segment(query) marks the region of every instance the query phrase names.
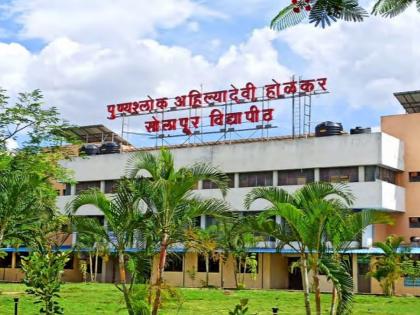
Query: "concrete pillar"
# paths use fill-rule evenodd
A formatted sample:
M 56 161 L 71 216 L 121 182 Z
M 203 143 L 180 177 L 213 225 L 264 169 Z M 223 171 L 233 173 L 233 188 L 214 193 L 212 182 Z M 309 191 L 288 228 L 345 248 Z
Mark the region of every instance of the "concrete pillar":
M 12 252 L 12 257 L 11 268 L 14 269 L 16 268 L 16 252 Z
M 315 168 L 314 171 L 314 180 L 315 182 L 319 182 L 320 180 L 320 170 L 319 168 Z
M 263 253 L 262 256 L 262 263 L 261 267 L 262 277 L 262 288 L 265 289 L 270 289 L 271 287 L 271 254 L 267 253 Z
M 372 247 L 373 243 L 373 233 L 374 235 L 373 225 L 369 225 L 363 232 L 362 237 L 362 247 L 367 248 Z
M 73 195 L 77 194 L 76 193 L 76 185 L 75 184 L 71 184 L 70 194 Z
M 201 179 L 198 183 L 197 188 L 198 189 L 200 190 L 203 189 L 203 182 Z
M 239 173 L 235 173 L 234 176 L 234 188 L 238 188 L 239 186 Z
M 205 229 L 206 227 L 206 215 L 201 215 L 200 220 L 200 227 L 201 229 Z
M 365 182 L 365 167 L 363 166 L 359 166 L 358 169 L 358 181 L 361 182 Z
M 103 180 L 101 181 L 100 182 L 100 191 L 104 193 L 105 191 L 105 181 Z
M 273 186 L 278 186 L 278 171 L 273 171 Z

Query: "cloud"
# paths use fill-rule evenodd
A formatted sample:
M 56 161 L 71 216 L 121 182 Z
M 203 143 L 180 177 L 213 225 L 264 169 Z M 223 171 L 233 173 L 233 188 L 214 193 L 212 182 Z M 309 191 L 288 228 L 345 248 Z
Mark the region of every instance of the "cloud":
M 324 74 L 329 77 L 330 81 L 329 85 L 332 92 L 330 99 L 331 103 L 345 102 L 353 108 L 367 107 L 382 111 L 398 110 L 401 108 L 394 99 L 392 93 L 398 91 L 418 89 L 420 85 L 420 62 L 420 46 L 418 45 L 419 35 L 415 30 L 420 29 L 420 16 L 413 6 L 403 14 L 393 19 L 386 19 L 378 17 L 371 17 L 362 23 L 335 23 L 331 27 L 324 29 L 315 28 L 308 24 L 303 24 L 280 33 L 280 38 L 292 49 L 293 53 L 306 61 L 305 75 Z
M 37 38 L 49 42 L 64 36 L 82 43 L 106 43 L 110 45 L 116 45 L 124 41 L 130 41 L 147 36 L 154 36 L 158 29 L 164 29 L 173 28 L 187 22 L 191 17 L 198 18 L 223 18 L 224 14 L 211 10 L 204 6 L 191 0 L 121 0 L 117 3 L 112 0 L 82 0 L 62 1 L 40 0 L 15 0 L 8 7 L 8 13 L 14 15 L 15 22 L 21 25 L 20 36 L 24 38 Z
M 8 48 L 0 53 L 5 51 L 14 58 L 0 59 L 0 68 L 9 67 L 12 71 L 0 72 L 0 82 L 5 88 L 14 90 L 18 88 L 22 91 L 40 88 L 45 96 L 47 104 L 57 106 L 65 118 L 74 123 L 83 124 L 106 123 L 116 130 L 120 129 L 120 122 L 111 122 L 106 120 L 106 105 L 119 102 L 144 99 L 149 95 L 153 97 L 173 96 L 186 93 L 192 89 L 200 89 L 200 84 L 206 90 L 230 88 L 231 82 L 239 87 L 252 80 L 257 85 L 269 81 L 273 78 L 285 78 L 292 74 L 290 70 L 281 64 L 281 57 L 272 44 L 277 35 L 268 29 L 255 30 L 246 41 L 237 45 L 233 45 L 214 62 L 210 61 L 203 56 L 195 54 L 183 47 L 164 45 L 153 39 L 143 39 L 125 43 L 117 47 L 94 43 L 83 43 L 64 37 L 53 40 L 38 53 L 32 53 L 19 44 L 2 45 Z M 10 76 L 17 78 L 9 81 Z

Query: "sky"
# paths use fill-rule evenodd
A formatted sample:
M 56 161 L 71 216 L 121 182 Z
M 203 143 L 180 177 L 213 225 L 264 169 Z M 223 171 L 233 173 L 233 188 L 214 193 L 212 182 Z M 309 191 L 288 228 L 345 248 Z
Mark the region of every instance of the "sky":
M 420 15 L 413 6 L 400 16 L 390 19 L 371 17 L 362 23 L 339 22 L 326 29 L 316 28 L 311 24 L 305 23 L 283 31 L 271 31 L 268 26 L 271 19 L 289 1 L 256 0 L 121 0 L 117 2 L 112 0 L 10 0 L 0 2 L 0 87 L 6 89 L 12 101 L 19 92 L 41 89 L 47 106 L 56 106 L 65 120 L 81 125 L 104 124 L 118 133 L 121 129 L 121 120 L 107 120 L 106 105 L 151 97 L 173 97 L 201 87 L 207 91 L 230 88 L 230 84 L 242 86 L 249 81 L 262 85 L 274 79 L 284 82 L 294 75 L 310 78 L 328 77 L 329 94 L 313 99 L 313 123 L 329 120 L 342 122 L 346 130 L 356 126 L 379 126 L 380 116 L 401 113 L 402 109 L 392 92 L 420 89 L 420 33 Z M 276 124 L 281 134 L 291 134 L 290 103 L 280 102 L 276 105 Z M 131 117 L 129 127 L 131 131 L 144 132 L 143 120 Z M 138 144 L 140 138 L 129 139 Z

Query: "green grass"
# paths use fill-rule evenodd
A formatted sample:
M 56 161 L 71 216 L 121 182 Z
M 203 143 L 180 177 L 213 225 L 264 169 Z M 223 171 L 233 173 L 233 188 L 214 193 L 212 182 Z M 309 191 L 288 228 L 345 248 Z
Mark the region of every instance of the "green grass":
M 215 289 L 178 289 L 183 297 L 183 304 L 178 314 L 195 315 L 203 315 L 226 314 L 238 303 L 241 298 L 249 298 L 249 304 L 250 314 L 271 315 L 271 308 L 277 304 L 280 309 L 280 314 L 304 314 L 303 299 L 302 293 L 274 290 L 258 290 L 226 291 Z M 65 310 L 65 314 L 89 315 L 94 314 L 126 314 L 123 308 L 122 295 L 112 284 L 65 284 L 62 288 L 62 297 L 60 301 Z M 412 297 L 397 297 L 389 298 L 377 296 L 357 295 L 355 299 L 354 314 L 366 314 L 387 315 L 404 314 L 409 315 L 420 314 L 420 298 Z M 0 287 L 0 314 L 13 314 L 13 297 L 20 296 L 19 311 L 20 315 L 38 314 L 39 305 L 33 305 L 33 298 L 24 294 L 25 288 L 23 284 L 8 284 L 2 283 Z M 161 313 L 167 315 L 177 314 L 177 303 L 173 300 L 167 300 Z M 331 295 L 323 294 L 324 311 L 326 315 Z

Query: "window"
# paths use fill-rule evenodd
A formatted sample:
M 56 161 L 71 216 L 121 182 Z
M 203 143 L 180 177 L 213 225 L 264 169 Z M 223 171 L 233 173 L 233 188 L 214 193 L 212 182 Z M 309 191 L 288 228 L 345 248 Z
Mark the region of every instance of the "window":
M 358 167 L 339 167 L 337 168 L 321 168 L 320 171 L 320 180 L 324 182 L 340 183 L 341 182 L 358 182 Z
M 105 193 L 116 193 L 117 189 L 118 180 L 106 180 L 105 183 Z
M 217 220 L 216 218 L 212 216 L 206 215 L 205 222 L 205 227 L 207 228 L 214 225 L 217 225 Z
M 420 172 L 409 172 L 409 181 L 412 182 L 420 182 Z
M 209 272 L 212 273 L 218 273 L 219 271 L 220 266 L 219 259 L 214 257 L 209 257 Z M 205 256 L 203 255 L 197 255 L 197 271 L 200 272 L 206 272 Z
M 201 227 L 201 216 L 200 216 L 193 218 L 193 226 L 196 227 Z
M 268 171 L 266 172 L 261 172 L 243 173 L 239 174 L 239 187 L 248 187 L 267 186 L 272 186 L 273 182 L 273 173 L 272 171 Z
M 420 287 L 420 278 L 404 277 L 404 286 L 407 287 Z
M 66 263 L 64 267 L 64 269 L 66 269 L 70 270 L 74 269 L 74 255 L 72 254 L 70 254 L 69 259 Z
M 81 192 L 89 189 L 94 188 L 100 189 L 100 181 L 88 181 L 84 182 L 80 182 L 76 184 L 76 194 L 80 194 Z
M 314 182 L 314 169 L 302 169 L 298 170 L 283 170 L 278 172 L 278 184 L 279 186 L 286 185 L 303 185 L 309 183 Z
M 377 166 L 365 166 L 365 181 L 368 182 L 374 181 L 376 180 L 380 180 L 394 184 L 396 183 L 395 176 L 396 172 L 392 170 Z
M 68 196 L 71 195 L 71 184 L 67 184 L 69 183 L 65 184 L 65 189 L 64 187 L 63 194 L 64 196 Z
M 87 215 L 83 217 L 94 219 L 96 219 L 99 223 L 100 225 L 104 226 L 104 216 L 102 215 Z
M 409 220 L 409 227 L 412 228 L 420 228 L 420 217 L 410 217 Z
M 202 189 L 216 189 L 218 188 L 217 185 L 212 182 L 208 180 L 203 180 L 202 187 Z M 229 188 L 233 188 L 234 186 L 234 173 L 228 173 L 230 174 L 225 174 L 228 176 L 229 180 L 228 186 Z
M 100 257 L 98 257 L 98 261 L 97 268 L 96 270 L 98 274 L 101 274 L 102 272 L 102 258 Z M 93 258 L 92 261 L 92 270 L 95 271 L 96 262 L 96 258 Z M 88 273 L 90 270 L 90 262 L 91 261 L 87 260 L 87 267 Z M 71 268 L 66 268 L 69 269 L 73 269 L 73 267 L 71 264 Z M 67 263 L 69 263 L 74 259 L 72 259 Z
M 5 257 L 0 259 L 0 268 L 11 268 L 12 266 L 12 254 L 11 252 L 7 252 Z
M 168 272 L 182 272 L 183 270 L 183 255 L 172 254 L 168 254 L 166 260 L 166 262 L 164 270 Z

